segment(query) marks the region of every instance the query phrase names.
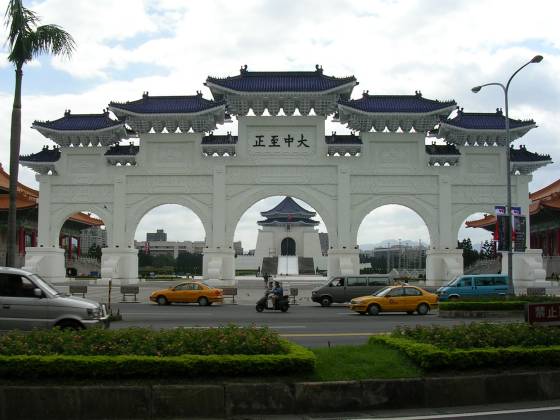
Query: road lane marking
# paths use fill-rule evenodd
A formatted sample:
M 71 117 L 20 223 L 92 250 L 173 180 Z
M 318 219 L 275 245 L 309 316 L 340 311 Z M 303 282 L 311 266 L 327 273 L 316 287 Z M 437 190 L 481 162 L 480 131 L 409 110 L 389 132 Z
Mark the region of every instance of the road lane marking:
M 560 406 L 556 406 L 552 407 L 543 407 L 522 409 L 518 409 L 494 411 L 476 412 L 458 413 L 446 414 L 430 415 L 414 416 L 392 417 L 375 417 L 376 420 L 419 420 L 430 419 L 449 418 L 472 417 L 486 416 L 510 414 L 540 412 L 559 410 Z M 347 420 L 365 420 L 362 416 L 361 418 L 349 419 Z

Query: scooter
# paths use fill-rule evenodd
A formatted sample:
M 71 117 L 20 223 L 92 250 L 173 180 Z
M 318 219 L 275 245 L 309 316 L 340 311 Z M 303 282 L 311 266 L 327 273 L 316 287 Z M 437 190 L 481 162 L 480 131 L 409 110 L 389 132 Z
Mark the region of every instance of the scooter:
M 287 312 L 290 306 L 289 301 L 289 296 L 282 296 L 277 298 L 275 304 L 272 303 L 271 294 L 272 293 L 268 292 L 256 303 L 256 311 L 260 313 L 266 310 L 279 310 L 283 312 Z

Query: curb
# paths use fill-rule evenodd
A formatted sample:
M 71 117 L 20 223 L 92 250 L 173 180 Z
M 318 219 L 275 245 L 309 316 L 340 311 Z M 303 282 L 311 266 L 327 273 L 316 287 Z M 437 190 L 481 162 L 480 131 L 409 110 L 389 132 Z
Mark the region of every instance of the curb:
M 439 309 L 439 317 L 446 318 L 515 318 L 524 319 L 524 311 L 488 311 L 480 310 L 476 311 L 470 310 L 443 310 Z
M 556 399 L 560 399 L 560 369 L 551 371 L 417 378 L 408 379 L 286 383 L 239 383 L 171 385 L 146 385 L 44 386 L 0 386 L 0 419 L 16 420 L 34 418 L 49 419 L 170 419 L 196 417 L 219 418 L 241 415 L 262 415 L 301 414 L 378 409 L 428 408 Z

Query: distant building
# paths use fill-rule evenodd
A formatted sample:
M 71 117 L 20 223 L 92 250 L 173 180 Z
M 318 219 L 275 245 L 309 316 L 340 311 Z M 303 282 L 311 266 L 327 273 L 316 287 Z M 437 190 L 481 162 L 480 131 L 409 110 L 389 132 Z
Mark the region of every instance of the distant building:
M 135 248 L 140 251 L 147 252 L 151 255 L 155 256 L 162 255 L 169 255 L 177 258 L 180 253 L 203 254 L 205 246 L 205 241 L 147 241 L 149 245 L 146 245 L 146 241 L 135 241 Z
M 379 247 L 369 251 L 361 251 L 361 253 L 371 259 L 372 267 L 380 272 L 388 273 L 394 269 L 398 271 L 407 270 L 423 270 L 426 266 L 426 255 L 427 247 L 421 244 L 415 246 L 397 245 L 389 247 Z
M 147 233 L 146 236 L 146 241 L 151 242 L 155 241 L 159 241 L 163 242 L 167 241 L 167 235 L 164 231 L 163 229 L 156 229 L 158 230 L 154 233 Z
M 85 229 L 80 232 L 80 237 L 81 245 L 83 252 L 87 254 L 87 253 L 92 246 L 98 246 L 102 248 L 107 247 L 107 232 L 99 226 L 92 226 L 91 228 Z
M 241 241 L 237 241 L 233 243 L 234 250 L 236 255 L 243 255 L 243 250 L 242 243 Z

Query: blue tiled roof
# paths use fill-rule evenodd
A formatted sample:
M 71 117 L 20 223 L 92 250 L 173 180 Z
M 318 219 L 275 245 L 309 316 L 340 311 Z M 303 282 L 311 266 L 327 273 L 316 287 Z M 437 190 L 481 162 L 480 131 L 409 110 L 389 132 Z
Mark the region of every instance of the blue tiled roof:
M 426 153 L 427 153 L 431 155 L 460 155 L 460 153 L 456 146 L 452 144 L 448 144 L 442 145 L 430 144 L 432 145 L 426 145 L 425 147 Z
M 108 111 L 101 114 L 72 114 L 68 109 L 62 118 L 54 121 L 34 121 L 32 126 L 35 128 L 38 127 L 48 128 L 53 130 L 68 131 L 87 131 L 103 129 L 116 126 L 124 126 L 124 122 L 118 120 L 114 120 L 108 117 Z
M 307 218 L 312 217 L 316 215 L 316 213 L 311 211 L 306 210 L 299 205 L 290 197 L 287 197 L 282 201 L 275 207 L 269 211 L 261 212 L 261 215 L 268 218 L 281 217 L 285 216 Z
M 334 133 L 330 136 L 326 136 L 324 141 L 328 144 L 363 144 L 363 143 L 360 137 L 353 134 L 349 135 L 338 135 Z
M 283 72 L 251 72 L 247 70 L 247 65 L 241 68 L 240 75 L 231 77 L 223 78 L 208 77 L 206 82 L 237 91 L 250 92 L 317 92 L 329 90 L 350 83 L 357 84 L 355 76 L 340 78 L 324 75 L 321 67 L 317 66 L 315 71 Z
M 105 155 L 108 156 L 114 156 L 118 155 L 122 156 L 129 155 L 136 155 L 139 151 L 139 146 L 131 144 L 129 145 L 116 145 L 112 146 L 106 151 Z
M 54 147 L 53 149 L 49 149 L 48 146 L 44 146 L 40 152 L 28 155 L 20 156 L 19 160 L 23 162 L 55 162 L 59 160 L 61 153 L 59 147 Z
M 213 135 L 211 132 L 210 135 L 204 136 L 202 139 L 202 144 L 204 145 L 227 144 L 237 144 L 238 140 L 238 136 L 232 136 L 232 135 L 228 133 L 227 135 Z
M 516 162 L 531 162 L 546 161 L 550 161 L 551 159 L 550 155 L 541 155 L 537 153 L 531 152 L 526 149 L 522 144 L 518 149 L 510 148 L 510 155 L 511 161 Z
M 494 113 L 467 113 L 460 109 L 454 118 L 443 120 L 442 123 L 462 128 L 468 129 L 505 130 L 505 117 L 500 108 Z M 520 120 L 515 120 L 510 118 L 509 120 L 510 128 L 512 129 L 531 126 L 536 124 L 533 120 L 528 120 L 524 121 Z
M 204 99 L 199 91 L 196 95 L 186 96 L 150 96 L 146 91 L 141 99 L 124 103 L 110 102 L 109 107 L 123 110 L 140 114 L 172 114 L 195 113 L 207 110 L 224 105 L 224 101 L 216 101 Z
M 344 101 L 339 101 L 339 104 L 360 110 L 365 112 L 378 113 L 428 113 L 453 106 L 457 106 L 455 100 L 445 101 L 440 101 L 423 98 L 421 93 L 417 91 L 415 95 L 370 95 L 366 90 L 361 99 Z
M 307 218 L 303 218 L 295 217 L 291 218 L 285 217 L 276 217 L 274 218 L 269 218 L 265 220 L 257 221 L 257 224 L 262 226 L 269 225 L 284 225 L 288 224 L 292 225 L 315 226 L 321 222 Z

